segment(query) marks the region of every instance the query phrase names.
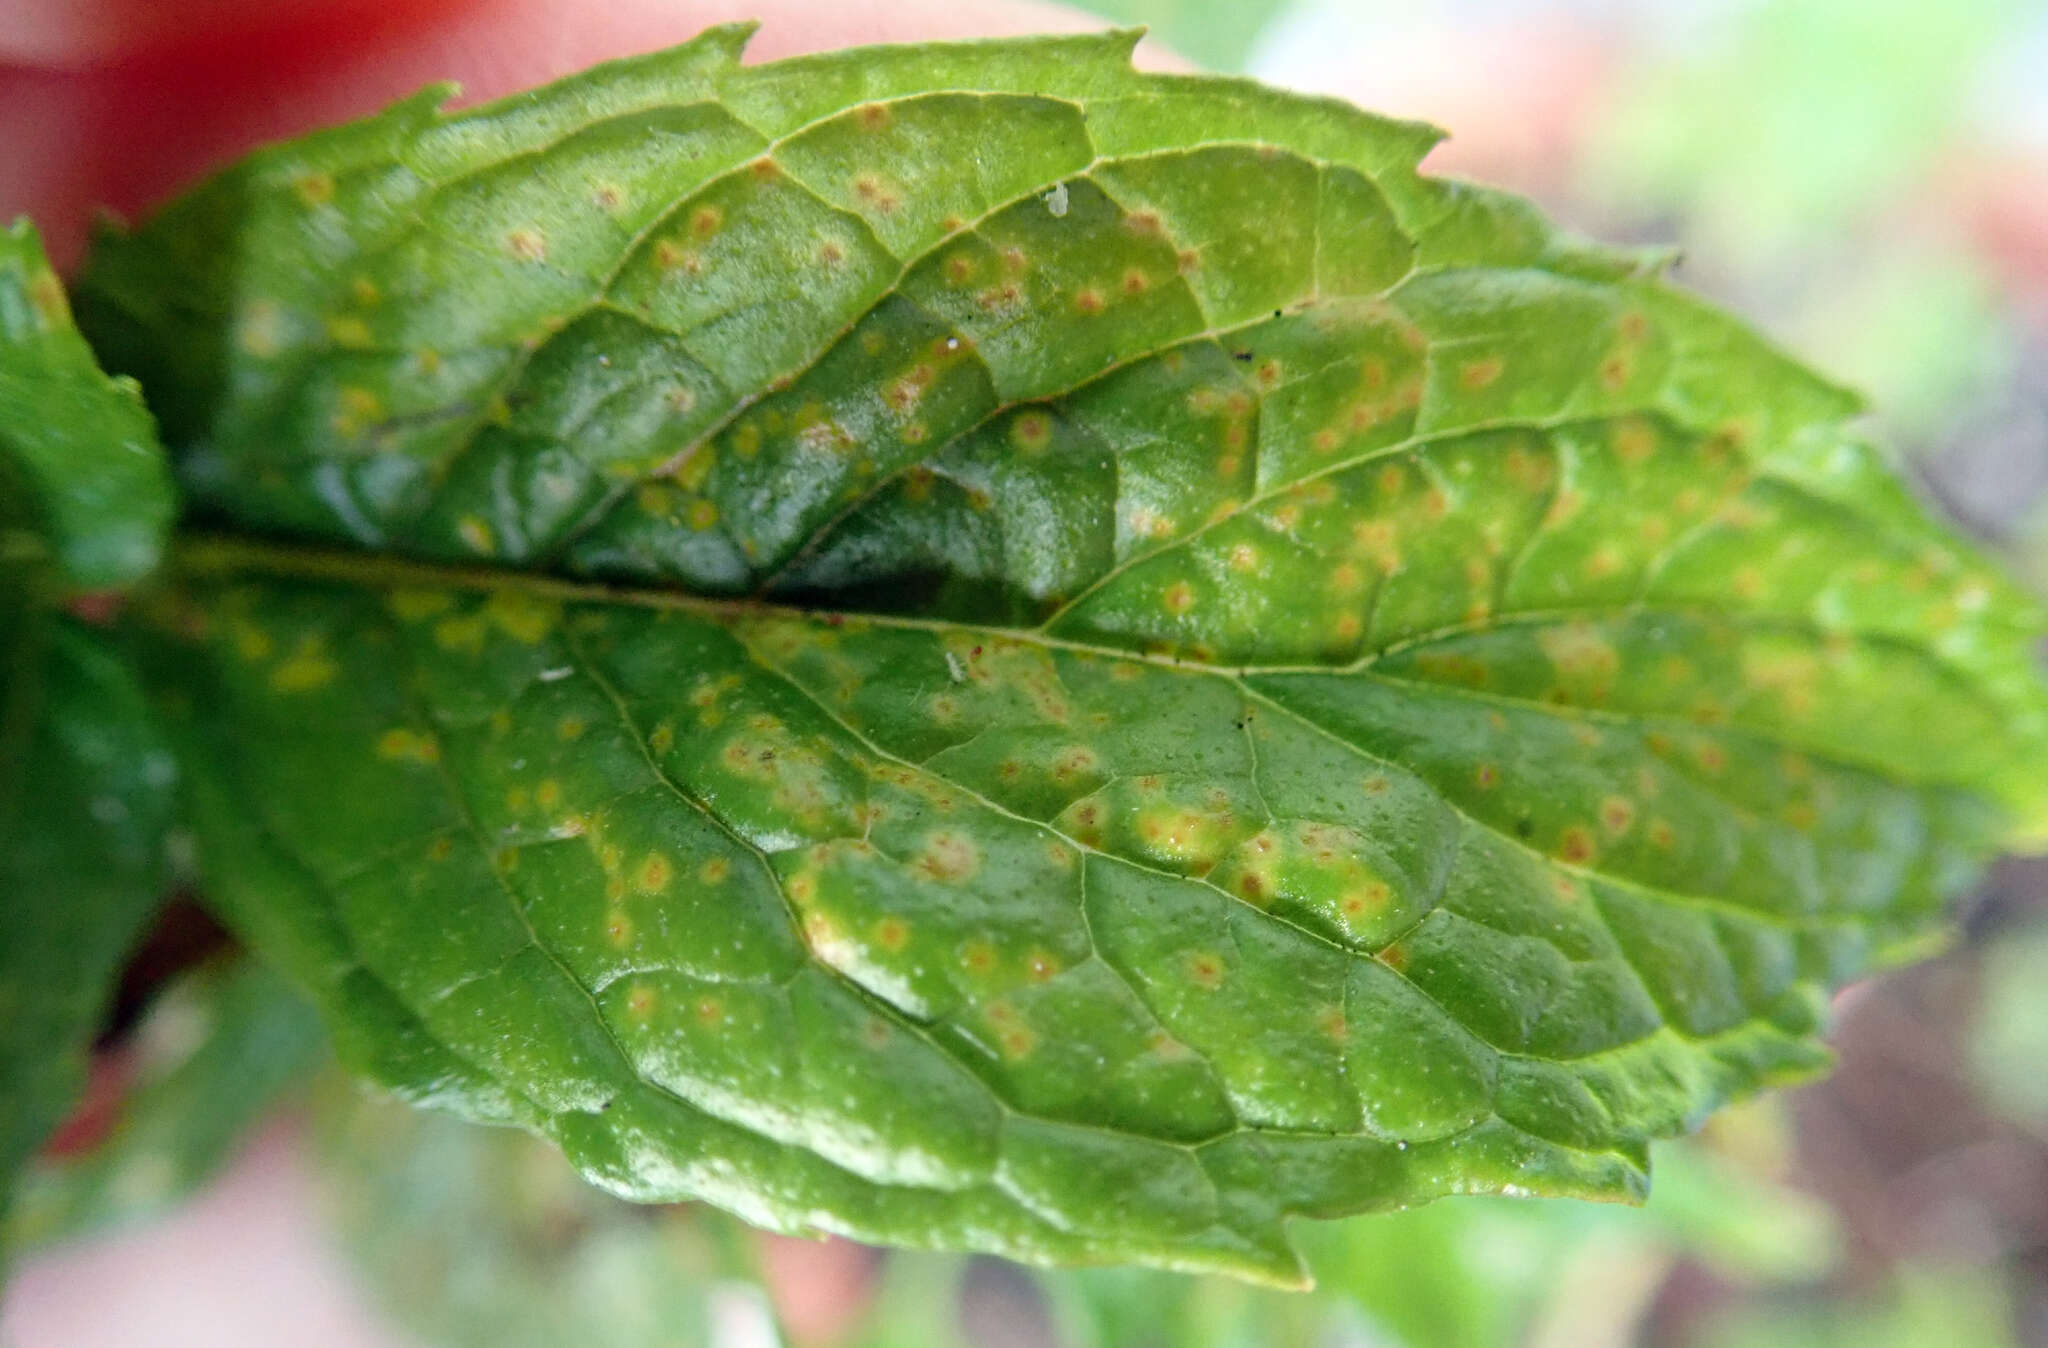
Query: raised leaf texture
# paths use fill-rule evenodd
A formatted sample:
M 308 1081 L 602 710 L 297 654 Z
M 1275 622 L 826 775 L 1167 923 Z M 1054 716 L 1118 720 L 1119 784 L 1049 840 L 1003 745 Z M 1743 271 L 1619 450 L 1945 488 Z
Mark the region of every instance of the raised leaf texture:
M 131 583 L 154 566 L 173 510 L 169 477 L 154 426 L 131 382 L 107 378 L 72 325 L 64 290 L 43 254 L 39 239 L 25 220 L 0 231 L 0 546 L 10 557 L 29 553 L 50 558 L 65 585 L 90 589 Z
M 764 1224 L 1058 1260 L 1130 1259 L 1293 1279 L 1283 1222 L 1478 1190 L 1636 1195 L 1647 1139 L 1684 1129 L 1725 1097 L 1819 1068 L 1818 1015 L 1831 988 L 1939 933 L 1943 902 L 2003 836 L 2048 825 L 2035 611 L 1929 521 L 1842 426 L 1852 400 L 1621 256 L 1559 242 L 1521 202 L 1416 176 L 1429 132 L 1236 82 L 1133 75 L 1123 37 L 872 51 L 740 69 L 734 29 L 689 46 L 450 119 L 418 99 L 376 120 L 262 153 L 99 252 L 79 308 L 108 359 L 145 377 L 195 493 L 233 528 L 408 553 L 411 562 L 227 538 L 195 546 L 156 610 L 215 902 L 316 991 L 348 1056 L 411 1096 L 546 1132 L 593 1178 L 638 1198 L 708 1197 Z

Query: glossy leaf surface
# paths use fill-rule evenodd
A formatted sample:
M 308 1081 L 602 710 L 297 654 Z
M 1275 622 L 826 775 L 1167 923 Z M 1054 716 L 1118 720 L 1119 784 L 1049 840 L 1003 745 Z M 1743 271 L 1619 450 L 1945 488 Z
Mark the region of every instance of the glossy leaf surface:
M 2048 823 L 2033 608 L 1933 524 L 1842 425 L 1853 401 L 1624 257 L 1560 242 L 1521 202 L 1416 176 L 1430 132 L 1240 83 L 1133 75 L 1123 37 L 889 50 L 738 68 L 736 30 L 452 119 L 424 102 L 252 158 L 98 255 L 80 307 L 103 352 L 148 379 L 193 491 L 230 528 L 410 554 L 411 561 L 228 538 L 195 544 L 155 611 L 214 902 L 318 994 L 346 1056 L 410 1096 L 548 1133 L 599 1182 L 638 1198 L 707 1197 L 763 1224 L 1060 1261 L 1137 1260 L 1292 1280 L 1283 1223 L 1470 1190 L 1638 1195 L 1647 1139 L 1685 1129 L 1729 1096 L 1815 1071 L 1827 992 L 1939 934 L 1943 902 L 2003 838 Z

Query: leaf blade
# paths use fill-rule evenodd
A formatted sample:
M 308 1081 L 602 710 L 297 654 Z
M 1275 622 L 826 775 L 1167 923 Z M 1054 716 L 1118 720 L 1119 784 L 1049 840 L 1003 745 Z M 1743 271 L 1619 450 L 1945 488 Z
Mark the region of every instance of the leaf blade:
M 80 303 L 111 359 L 187 386 L 164 412 L 195 489 L 238 528 L 389 548 L 423 563 L 233 542 L 192 546 L 157 612 L 216 901 L 320 997 L 347 1058 L 412 1098 L 547 1132 L 598 1182 L 641 1198 L 708 1197 L 764 1224 L 1065 1261 L 1122 1258 L 1296 1280 L 1284 1223 L 1481 1187 L 1630 1198 L 1643 1186 L 1646 1148 L 1732 1096 L 1819 1070 L 1825 994 L 1938 933 L 1943 905 L 2007 832 L 2048 822 L 2048 700 L 2029 652 L 2039 613 L 1921 513 L 1843 428 L 1856 400 L 1659 279 L 1644 259 L 1560 239 L 1522 202 L 1416 176 L 1432 132 L 1235 82 L 1133 75 L 1125 37 L 890 50 L 739 69 L 735 29 L 682 49 L 449 119 L 418 99 L 374 121 L 266 152 L 99 254 Z M 173 302 L 151 272 L 184 255 L 237 260 Z M 997 163 L 952 152 L 1013 134 Z

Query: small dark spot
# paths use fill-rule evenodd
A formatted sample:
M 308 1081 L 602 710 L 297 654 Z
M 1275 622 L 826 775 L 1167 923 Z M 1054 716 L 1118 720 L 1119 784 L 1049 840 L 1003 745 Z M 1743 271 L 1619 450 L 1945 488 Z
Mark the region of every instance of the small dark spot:
M 1532 820 L 1526 816 L 1516 820 L 1515 829 L 1518 837 L 1526 839 L 1533 835 L 1534 827 Z
M 1232 358 L 1241 362 L 1249 362 L 1254 359 L 1254 353 L 1249 349 L 1240 349 L 1232 351 Z
M 606 1112 L 611 1108 L 614 1102 L 612 1099 L 607 1099 L 598 1106 L 599 1112 Z
M 1282 317 L 1284 310 L 1277 308 L 1273 312 L 1273 317 L 1277 319 Z

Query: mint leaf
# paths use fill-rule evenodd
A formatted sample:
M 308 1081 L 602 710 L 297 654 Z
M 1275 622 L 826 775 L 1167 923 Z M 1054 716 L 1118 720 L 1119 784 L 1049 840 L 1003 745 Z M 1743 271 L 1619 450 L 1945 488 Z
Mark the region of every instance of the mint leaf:
M 1648 260 L 1559 239 L 1524 202 L 1416 175 L 1433 133 L 1240 82 L 1133 74 L 1124 37 L 871 50 L 742 69 L 732 30 L 452 118 L 423 100 L 251 158 L 95 256 L 79 312 L 107 360 L 148 380 L 187 481 L 223 531 L 189 545 L 151 613 L 164 642 L 151 676 L 179 720 L 212 902 L 317 995 L 345 1057 L 408 1097 L 546 1133 L 598 1182 L 637 1199 L 710 1198 L 761 1224 L 1058 1261 L 1132 1260 L 1297 1281 L 1285 1220 L 1414 1203 L 1453 1191 L 1639 1196 L 1648 1140 L 1687 1129 L 1723 1100 L 1824 1066 L 1816 1033 L 1831 989 L 1939 939 L 1944 903 L 2003 840 L 2048 830 L 2048 697 L 2032 659 L 2040 614 L 1925 515 L 1845 426 L 1855 400 L 1658 278 Z
M 173 510 L 169 479 L 153 425 L 132 382 L 107 378 L 72 324 L 63 286 L 51 270 L 33 228 L 24 220 L 0 232 L 0 491 L 13 498 L 0 507 L 0 550 L 51 555 L 66 584 L 87 590 L 131 583 L 153 568 Z

